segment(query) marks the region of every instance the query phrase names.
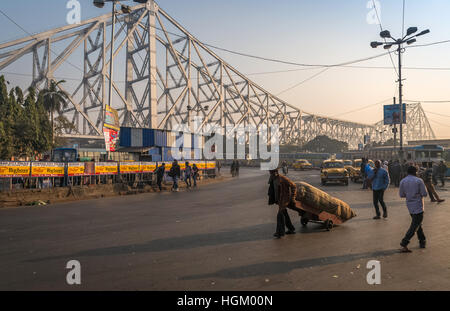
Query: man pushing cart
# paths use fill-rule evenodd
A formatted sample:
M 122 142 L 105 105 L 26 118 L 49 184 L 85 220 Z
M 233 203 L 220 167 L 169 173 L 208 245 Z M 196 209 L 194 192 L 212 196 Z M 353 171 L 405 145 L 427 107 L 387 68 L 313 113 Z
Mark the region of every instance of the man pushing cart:
M 324 223 L 326 230 L 331 230 L 335 224 L 341 224 L 350 219 L 356 216 L 355 212 L 351 209 L 349 205 L 341 200 L 333 197 L 321 190 L 303 182 L 293 183 L 288 177 L 279 175 L 278 169 L 270 170 L 269 187 L 269 205 L 277 204 L 279 208 L 277 216 L 277 229 L 274 235 L 276 238 L 280 238 L 286 234 L 294 234 L 295 230 L 286 209 L 287 208 L 298 212 L 301 217 L 301 225 L 306 226 L 308 222 L 315 222 Z M 289 231 L 285 233 L 285 225 Z

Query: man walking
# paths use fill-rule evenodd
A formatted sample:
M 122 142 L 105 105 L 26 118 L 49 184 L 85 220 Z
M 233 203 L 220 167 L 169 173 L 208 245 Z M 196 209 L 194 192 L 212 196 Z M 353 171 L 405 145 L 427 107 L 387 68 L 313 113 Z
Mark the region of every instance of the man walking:
M 199 174 L 199 170 L 196 164 L 194 162 L 192 169 L 193 174 L 194 188 L 197 187 L 197 181 Z
M 360 171 L 363 184 L 362 189 L 367 189 L 368 187 L 367 188 L 366 171 L 366 167 L 367 163 L 365 158 L 362 158 L 361 166 L 360 167 Z
M 188 161 L 187 163 L 186 161 L 185 166 L 185 176 L 184 180 L 188 188 L 190 188 L 192 185 L 191 179 L 192 175 L 192 169 Z
M 162 181 L 164 176 L 165 170 L 165 163 L 163 163 L 155 170 L 157 182 L 157 185 L 160 191 L 162 191 Z
M 444 187 L 445 185 L 445 176 L 447 171 L 447 167 L 444 162 L 445 161 L 440 161 L 440 163 L 438 167 L 438 177 L 441 182 L 442 185 L 440 186 Z
M 174 161 L 171 168 L 169 172 L 169 176 L 173 179 L 173 183 L 171 191 L 172 190 L 177 192 L 179 191 L 178 186 L 178 181 L 181 175 L 181 170 L 177 160 L 174 160 Z
M 396 186 L 394 187 L 399 187 L 400 181 L 401 172 L 401 168 L 400 164 L 398 160 L 396 160 L 393 164 L 391 169 L 390 171 L 392 178 L 392 183 Z
M 426 188 L 424 182 L 416 176 L 417 168 L 411 165 L 407 170 L 408 176 L 403 179 L 400 184 L 399 194 L 401 198 L 406 198 L 406 204 L 412 219 L 410 227 L 401 242 L 401 252 L 411 252 L 407 246 L 416 232 L 419 240 L 420 247 L 425 249 L 426 239 L 422 227 L 424 212 L 424 202 L 423 198 L 427 196 Z
M 269 187 L 268 193 L 269 197 L 268 205 L 278 204 L 279 209 L 277 215 L 277 223 L 276 232 L 274 233 L 274 237 L 279 239 L 286 234 L 295 234 L 295 228 L 292 223 L 286 208 L 291 204 L 295 204 L 296 190 L 296 185 L 291 181 L 287 177 L 279 175 L 278 169 L 273 169 L 275 170 L 270 170 Z M 285 232 L 285 227 L 289 230 Z
M 440 199 L 440 198 L 436 191 L 432 182 L 432 173 L 433 169 L 432 168 L 432 164 L 430 163 L 428 169 L 427 167 L 424 173 L 424 177 L 423 180 L 427 190 L 430 196 L 431 202 L 436 202 L 440 203 L 445 201 L 444 199 Z
M 383 211 L 383 218 L 387 218 L 387 210 L 386 205 L 384 201 L 384 192 L 388 187 L 390 182 L 388 173 L 385 169 L 381 167 L 381 163 L 378 159 L 375 163 L 375 169 L 371 170 L 368 174 L 368 178 L 371 180 L 373 193 L 373 203 L 375 208 L 376 214 L 372 219 L 380 219 L 380 212 L 378 204 L 379 202 L 382 207 Z

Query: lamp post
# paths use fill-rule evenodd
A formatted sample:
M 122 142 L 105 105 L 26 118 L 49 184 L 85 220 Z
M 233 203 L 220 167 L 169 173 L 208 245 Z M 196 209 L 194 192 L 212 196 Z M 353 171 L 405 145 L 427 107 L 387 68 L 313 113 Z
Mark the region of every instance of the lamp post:
M 109 87 L 108 106 L 111 107 L 112 105 L 113 85 L 114 51 L 114 37 L 115 33 L 116 13 L 116 5 L 120 3 L 118 0 L 93 0 L 93 4 L 98 8 L 103 8 L 106 2 L 112 2 L 112 21 L 111 28 L 112 26 L 111 34 L 110 55 L 109 82 Z M 121 8 L 124 13 L 131 13 L 132 10 L 129 6 L 121 4 Z M 135 2 L 140 3 L 145 3 L 149 0 L 132 0 Z M 105 121 L 106 110 L 105 108 L 104 113 L 104 119 Z M 109 150 L 107 150 L 108 154 L 109 159 Z
M 405 50 L 402 46 L 405 42 L 408 46 L 416 41 L 415 37 L 421 36 L 430 32 L 429 29 L 424 30 L 414 36 L 418 29 L 417 27 L 409 27 L 405 36 L 402 38 L 397 39 L 393 38 L 388 30 L 380 31 L 380 37 L 386 40 L 388 37 L 394 41 L 389 42 L 385 41 L 384 43 L 375 41 L 371 42 L 370 44 L 372 48 L 376 48 L 379 46 L 383 45 L 384 49 L 389 50 L 393 45 L 397 45 L 398 63 L 398 74 L 399 78 L 397 82 L 399 83 L 399 95 L 400 117 L 400 146 L 399 155 L 402 160 L 403 158 L 403 128 L 402 126 L 404 118 L 403 112 L 402 91 L 402 72 L 401 55 Z

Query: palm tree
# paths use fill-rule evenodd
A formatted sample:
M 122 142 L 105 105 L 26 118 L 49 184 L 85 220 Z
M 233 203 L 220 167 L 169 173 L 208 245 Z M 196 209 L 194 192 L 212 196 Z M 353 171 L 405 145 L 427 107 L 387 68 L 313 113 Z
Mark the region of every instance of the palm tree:
M 69 97 L 67 93 L 63 91 L 58 88 L 59 84 L 67 82 L 65 80 L 61 80 L 57 82 L 51 79 L 49 86 L 41 91 L 39 95 L 42 96 L 43 102 L 44 107 L 48 113 L 50 113 L 51 118 L 52 138 L 52 145 L 54 142 L 54 118 L 53 116 L 54 112 L 61 113 L 63 109 L 67 108 L 68 105 L 66 99 L 67 101 Z

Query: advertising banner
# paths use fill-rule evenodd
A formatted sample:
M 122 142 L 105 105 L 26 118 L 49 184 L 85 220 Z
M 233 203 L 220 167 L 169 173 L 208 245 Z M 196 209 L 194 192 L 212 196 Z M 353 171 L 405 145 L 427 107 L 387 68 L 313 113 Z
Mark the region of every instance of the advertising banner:
M 68 163 L 68 176 L 83 176 L 85 171 L 85 163 Z
M 106 105 L 105 118 L 104 127 L 110 129 L 115 130 L 113 131 L 119 132 L 120 129 L 119 116 L 117 111 L 108 105 Z
M 385 105 L 384 108 L 384 125 L 387 125 L 400 124 L 400 119 L 401 115 L 400 106 L 399 104 L 395 105 Z M 406 124 L 406 105 L 404 104 L 402 105 L 403 115 L 403 124 Z
M 186 166 L 185 162 L 183 161 L 182 161 L 178 162 L 178 163 L 180 167 L 180 170 L 183 170 L 181 171 L 185 170 Z
M 106 151 L 114 152 L 115 151 L 119 145 L 119 132 L 115 130 L 104 127 L 103 129 L 105 140 L 105 147 Z
M 215 169 L 216 167 L 216 162 L 214 161 L 207 161 L 206 164 L 206 168 L 209 169 Z
M 32 164 L 31 175 L 33 177 L 64 177 L 64 169 L 65 165 L 64 163 L 52 162 L 33 162 Z
M 192 163 L 195 163 L 199 170 L 204 170 L 208 167 L 206 167 L 206 162 L 204 161 L 196 161 Z
M 28 177 L 30 174 L 30 162 L 0 162 L 0 177 L 8 177 L 6 178 L 15 177 Z
M 153 173 L 156 168 L 157 167 L 156 162 L 140 162 L 140 172 L 143 173 Z M 166 168 L 167 170 L 167 165 Z
M 123 174 L 130 174 L 139 173 L 140 171 L 140 163 L 138 162 L 120 162 L 120 173 Z
M 85 162 L 84 165 L 84 174 L 87 175 L 95 175 L 95 162 Z
M 172 165 L 172 162 L 162 162 L 160 163 L 165 163 L 165 167 L 167 172 L 171 169 Z
M 113 162 L 97 162 L 99 163 L 95 163 L 95 174 L 98 175 L 117 175 L 118 173 L 118 167 L 117 163 Z

